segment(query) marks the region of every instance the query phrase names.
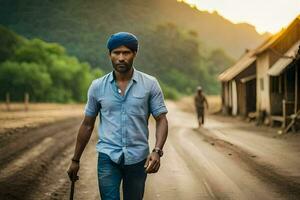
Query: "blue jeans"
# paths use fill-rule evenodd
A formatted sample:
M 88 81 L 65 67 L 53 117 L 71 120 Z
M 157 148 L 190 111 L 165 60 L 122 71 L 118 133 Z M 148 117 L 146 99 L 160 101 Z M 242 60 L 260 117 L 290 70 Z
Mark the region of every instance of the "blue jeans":
M 120 200 L 120 185 L 122 179 L 123 199 L 126 200 L 141 200 L 143 199 L 145 183 L 147 175 L 144 168 L 144 164 L 146 159 L 138 163 L 131 165 L 124 165 L 124 157 L 122 157 L 120 164 L 115 163 L 111 160 L 109 156 L 103 153 L 99 153 L 98 158 L 98 181 L 101 200 Z

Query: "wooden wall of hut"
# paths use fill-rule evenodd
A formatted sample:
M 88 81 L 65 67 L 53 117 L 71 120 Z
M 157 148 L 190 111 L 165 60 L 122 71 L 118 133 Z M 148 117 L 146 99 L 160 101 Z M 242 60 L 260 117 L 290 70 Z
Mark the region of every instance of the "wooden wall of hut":
M 254 112 L 256 109 L 256 79 L 255 81 L 256 73 L 256 63 L 254 63 L 251 65 L 243 71 L 235 78 L 237 85 L 237 94 L 238 100 L 237 98 L 238 108 L 238 114 L 242 116 L 247 117 L 249 112 Z
M 283 111 L 283 105 L 282 103 L 284 98 L 284 94 L 285 90 L 284 91 L 285 86 L 284 85 L 285 81 L 285 76 L 286 75 L 282 74 L 279 76 L 270 77 L 270 93 L 271 111 L 271 115 L 282 115 Z
M 246 111 L 247 115 L 251 112 L 256 112 L 256 79 L 252 79 L 254 80 L 251 80 L 247 82 L 246 83 Z

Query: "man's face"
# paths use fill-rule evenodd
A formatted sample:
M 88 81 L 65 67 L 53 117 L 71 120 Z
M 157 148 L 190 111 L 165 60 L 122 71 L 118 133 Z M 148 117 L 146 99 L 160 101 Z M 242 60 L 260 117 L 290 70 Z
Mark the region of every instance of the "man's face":
M 131 70 L 135 56 L 136 56 L 136 52 L 133 52 L 128 48 L 124 46 L 121 46 L 117 48 L 112 50 L 109 56 L 111 56 L 110 57 L 114 70 L 120 73 L 126 73 Z

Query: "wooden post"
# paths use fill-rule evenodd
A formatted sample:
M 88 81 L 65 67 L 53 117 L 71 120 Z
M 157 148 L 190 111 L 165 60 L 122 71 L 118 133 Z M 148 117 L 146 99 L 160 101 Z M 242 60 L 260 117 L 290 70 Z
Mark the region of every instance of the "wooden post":
M 294 113 L 297 113 L 298 109 L 298 80 L 299 82 L 298 77 L 298 72 L 299 74 L 298 69 L 298 67 L 296 63 L 295 65 L 295 69 L 296 67 L 295 72 L 296 70 L 295 75 L 295 104 Z
M 284 96 L 286 101 L 288 101 L 287 90 L 287 72 L 285 72 L 284 77 L 284 88 L 285 92 Z
M 10 95 L 7 91 L 6 96 L 6 105 L 7 111 L 10 111 Z
M 24 96 L 24 99 L 25 111 L 28 111 L 29 107 L 28 108 L 29 104 L 29 94 L 26 92 Z
M 287 107 L 286 109 L 287 105 L 286 102 L 287 102 L 284 98 L 282 102 L 283 110 L 283 118 L 282 127 L 283 129 L 286 128 L 287 120 L 287 116 L 286 111 Z

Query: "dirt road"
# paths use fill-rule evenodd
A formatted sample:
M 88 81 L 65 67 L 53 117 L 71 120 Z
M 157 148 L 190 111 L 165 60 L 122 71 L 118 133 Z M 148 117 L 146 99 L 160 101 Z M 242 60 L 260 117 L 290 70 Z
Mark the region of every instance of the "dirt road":
M 169 102 L 168 107 L 170 111 L 168 115 L 169 117 L 170 129 L 168 141 L 165 148 L 166 154 L 160 172 L 156 175 L 149 176 L 145 199 L 161 199 L 165 200 L 178 199 L 235 199 L 239 200 L 246 199 L 252 200 L 283 199 L 300 199 L 300 153 L 299 136 L 284 137 L 274 138 L 276 131 L 265 128 L 259 128 L 247 123 L 224 117 L 210 116 L 204 128 L 197 130 L 194 115 L 180 111 L 175 104 Z
M 231 119 L 213 116 L 209 117 L 205 127 L 199 130 L 195 129 L 196 123 L 193 114 L 185 112 L 179 110 L 175 103 L 168 102 L 169 112 L 168 116 L 170 127 L 168 140 L 165 147 L 165 154 L 162 160 L 162 166 L 158 174 L 148 175 L 145 200 L 153 200 L 158 199 L 167 200 L 186 199 L 190 200 L 215 199 L 234 199 L 238 200 L 247 199 L 267 200 L 272 199 L 300 199 L 300 153 L 299 136 L 273 138 L 276 134 L 271 131 Z M 68 199 L 70 185 L 66 173 L 73 150 L 76 135 L 81 118 L 73 118 L 64 121 L 14 133 L 0 134 L 0 200 L 20 199 L 25 200 Z M 80 179 L 76 184 L 75 199 L 90 200 L 99 199 L 98 188 L 96 177 L 96 159 L 95 145 L 97 138 L 95 132 L 85 151 L 81 162 Z M 154 124 L 150 123 L 151 137 L 149 142 L 153 148 Z

